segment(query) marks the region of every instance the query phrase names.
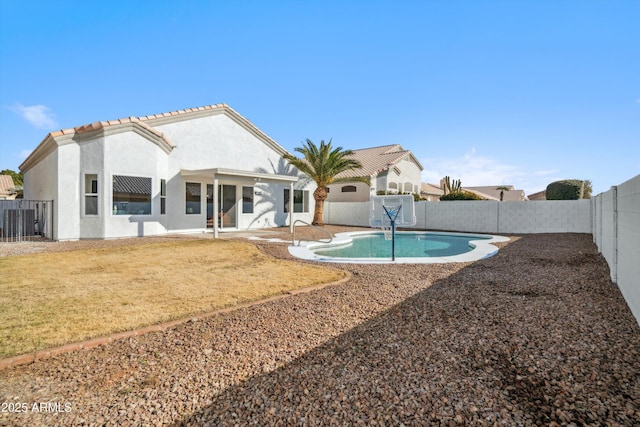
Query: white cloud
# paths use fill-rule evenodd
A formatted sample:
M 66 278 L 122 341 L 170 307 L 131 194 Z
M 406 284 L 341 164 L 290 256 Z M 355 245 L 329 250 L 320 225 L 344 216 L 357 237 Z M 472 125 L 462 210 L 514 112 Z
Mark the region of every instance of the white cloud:
M 35 127 L 39 129 L 45 129 L 49 130 L 57 127 L 58 125 L 50 108 L 43 105 L 23 106 L 22 104 L 18 103 L 9 108 Z
M 557 170 L 544 170 L 529 172 L 522 167 L 501 162 L 493 158 L 479 155 L 474 147 L 471 150 L 460 156 L 447 158 L 426 158 L 420 160 L 424 168 L 422 175 L 422 181 L 438 185 L 443 176 L 448 176 L 452 179 L 460 179 L 463 186 L 513 185 L 518 189 L 522 189 L 527 194 L 543 190 L 550 181 L 550 176 L 557 174 Z
M 449 176 L 453 179 L 460 179 L 464 186 L 474 186 L 508 184 L 512 183 L 514 177 L 523 175 L 515 166 L 500 163 L 496 160 L 478 155 L 475 148 L 473 148 L 461 156 L 443 159 L 424 159 L 422 162 L 425 169 L 423 172 L 423 178 L 429 182 L 436 183 L 445 176 Z

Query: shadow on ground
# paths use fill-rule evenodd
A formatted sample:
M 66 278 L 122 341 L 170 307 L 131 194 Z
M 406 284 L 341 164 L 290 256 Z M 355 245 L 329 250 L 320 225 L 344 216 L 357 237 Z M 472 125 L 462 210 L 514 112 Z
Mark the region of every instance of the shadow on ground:
M 556 235 L 527 235 L 503 247 L 497 256 L 473 263 L 393 307 L 272 372 L 256 375 L 211 397 L 213 403 L 181 420 L 177 425 L 236 425 L 369 424 L 376 421 L 394 425 L 456 424 L 487 425 L 502 423 L 509 425 L 602 424 L 640 425 L 640 330 L 619 291 L 609 280 L 607 265 L 585 233 Z

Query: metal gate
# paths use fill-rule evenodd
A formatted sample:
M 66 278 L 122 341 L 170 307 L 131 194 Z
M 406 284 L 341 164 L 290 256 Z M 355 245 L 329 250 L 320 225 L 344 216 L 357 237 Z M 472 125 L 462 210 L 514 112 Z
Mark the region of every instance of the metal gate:
M 41 240 L 45 239 L 48 240 L 53 240 L 53 201 L 33 200 L 27 200 L 19 199 L 17 200 L 0 200 L 0 242 L 15 242 Z

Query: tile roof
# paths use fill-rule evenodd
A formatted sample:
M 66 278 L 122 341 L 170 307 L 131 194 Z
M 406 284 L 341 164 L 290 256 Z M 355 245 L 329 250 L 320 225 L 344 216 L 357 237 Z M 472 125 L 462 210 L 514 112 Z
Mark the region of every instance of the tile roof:
M 363 168 L 350 170 L 340 173 L 336 178 L 345 178 L 368 177 L 379 173 L 389 169 L 403 159 L 412 155 L 411 150 L 404 150 L 401 145 L 397 144 L 354 150 L 352 158 L 359 161 L 363 166 Z
M 546 190 L 543 190 L 538 192 L 530 194 L 526 197 L 531 201 L 538 200 L 546 200 Z
M 471 193 L 475 194 L 485 200 L 499 200 L 499 198 L 494 197 L 488 194 L 466 187 L 462 187 L 462 191 L 470 192 Z
M 52 132 L 47 135 L 20 166 L 20 170 L 24 172 L 30 169 L 46 155 L 55 149 L 57 138 L 62 137 L 69 138 L 75 135 L 99 130 L 111 127 L 116 128 L 123 125 L 130 124 L 147 134 L 146 136 L 158 141 L 158 145 L 169 153 L 174 146 L 165 135 L 153 126 L 164 120 L 188 120 L 191 115 L 196 114 L 197 116 L 210 114 L 223 113 L 261 140 L 267 145 L 281 155 L 288 154 L 287 150 L 259 129 L 243 116 L 224 103 L 219 103 L 200 107 L 190 108 L 157 114 L 137 117 L 133 116 L 114 120 L 100 121 Z
M 9 175 L 0 175 L 0 195 L 8 195 L 15 194 L 11 191 L 14 187 L 15 189 L 15 183 L 14 185 L 13 178 Z
M 225 104 L 215 104 L 201 107 L 191 108 L 169 112 L 138 117 L 132 116 L 115 120 L 99 121 L 88 124 L 82 125 L 72 128 L 64 129 L 50 133 L 53 137 L 77 133 L 89 132 L 111 126 L 129 123 L 138 123 L 146 129 L 159 137 L 163 137 L 162 133 L 145 123 L 144 122 L 155 119 L 179 116 L 200 111 L 214 110 L 220 108 L 230 108 Z
M 421 188 L 420 192 L 425 194 L 442 195 L 444 194 L 444 191 L 438 186 L 433 184 L 425 183 L 421 183 Z
M 499 187 L 504 187 L 510 189 L 504 191 L 503 198 L 504 201 L 521 201 L 526 200 L 525 194 L 523 190 L 516 190 L 513 185 L 496 185 L 494 186 L 479 186 L 463 187 L 467 190 L 472 190 L 481 194 L 489 196 L 493 199 L 499 200 L 501 190 L 496 189 Z

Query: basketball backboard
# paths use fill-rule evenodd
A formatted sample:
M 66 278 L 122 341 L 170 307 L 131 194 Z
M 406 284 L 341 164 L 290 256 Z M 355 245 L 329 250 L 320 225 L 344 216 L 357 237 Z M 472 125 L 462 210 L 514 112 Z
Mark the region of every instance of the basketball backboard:
M 371 227 L 390 227 L 391 221 L 384 208 L 385 206 L 389 210 L 400 209 L 395 220 L 395 226 L 410 226 L 415 225 L 416 221 L 413 195 L 387 195 L 383 196 L 372 196 L 370 200 L 370 220 L 369 222 Z

